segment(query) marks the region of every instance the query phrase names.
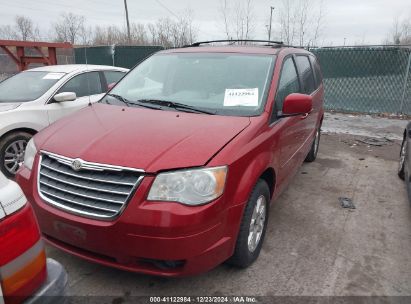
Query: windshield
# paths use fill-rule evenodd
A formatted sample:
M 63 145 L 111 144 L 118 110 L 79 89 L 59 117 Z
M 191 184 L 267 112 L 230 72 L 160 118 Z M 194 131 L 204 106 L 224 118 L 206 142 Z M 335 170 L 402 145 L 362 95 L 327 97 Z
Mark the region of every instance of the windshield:
M 139 65 L 120 81 L 110 94 L 120 96 L 130 102 L 141 100 L 161 100 L 187 105 L 199 109 L 208 110 L 221 115 L 253 116 L 261 114 L 266 98 L 267 89 L 271 80 L 272 70 L 274 65 L 275 57 L 266 55 L 249 55 L 226 53 L 173 53 L 154 55 Z M 112 103 L 113 96 L 107 96 L 103 101 Z
M 32 101 L 40 97 L 57 82 L 60 78 L 64 76 L 64 73 L 56 73 L 33 71 L 26 71 L 15 75 L 7 79 L 0 83 L 0 102 L 25 102 Z

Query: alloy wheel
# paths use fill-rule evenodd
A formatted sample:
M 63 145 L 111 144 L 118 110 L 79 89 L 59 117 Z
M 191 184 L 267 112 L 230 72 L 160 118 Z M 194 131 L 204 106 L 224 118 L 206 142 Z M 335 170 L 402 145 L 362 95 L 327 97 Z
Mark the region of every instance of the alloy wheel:
M 266 203 L 267 205 L 266 199 L 262 194 L 257 200 L 254 208 L 250 224 L 248 239 L 248 248 L 250 252 L 254 252 L 258 246 L 259 243 L 263 234 L 266 217 Z
M 15 175 L 17 171 L 20 167 L 24 160 L 24 157 L 25 149 L 27 145 L 27 141 L 25 140 L 20 139 L 13 142 L 8 145 L 5 150 L 4 162 L 4 166 L 9 173 L 13 175 Z

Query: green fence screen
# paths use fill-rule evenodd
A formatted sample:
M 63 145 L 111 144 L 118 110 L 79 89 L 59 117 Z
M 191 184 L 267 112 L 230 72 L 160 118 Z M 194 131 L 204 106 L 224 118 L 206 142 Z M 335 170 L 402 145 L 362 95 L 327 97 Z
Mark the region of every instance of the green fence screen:
M 114 45 L 112 46 L 105 46 L 87 47 L 75 48 L 75 62 L 78 64 L 86 64 L 111 65 L 128 68 L 131 68 L 144 59 L 150 55 L 164 49 L 160 46 L 126 46 Z
M 108 65 L 113 66 L 113 55 L 114 50 L 113 46 L 99 46 L 97 47 L 89 47 L 75 48 L 75 60 L 76 64 L 87 64 Z
M 410 69 L 411 49 L 404 47 L 349 47 L 345 48 L 324 48 L 310 49 L 319 59 L 323 71 L 325 90 L 325 103 L 326 109 L 331 110 L 367 113 L 390 113 L 411 115 L 411 80 Z

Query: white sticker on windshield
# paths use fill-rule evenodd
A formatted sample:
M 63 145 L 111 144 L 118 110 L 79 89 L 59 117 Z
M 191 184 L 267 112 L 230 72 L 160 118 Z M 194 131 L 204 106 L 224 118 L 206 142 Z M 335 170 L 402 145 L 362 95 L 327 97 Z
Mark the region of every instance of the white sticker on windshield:
M 45 75 L 42 79 L 59 79 L 63 77 L 64 75 L 64 73 L 49 73 Z
M 252 88 L 250 89 L 226 89 L 225 92 L 224 102 L 224 106 L 230 107 L 231 106 L 254 106 L 252 107 L 258 106 L 258 88 Z

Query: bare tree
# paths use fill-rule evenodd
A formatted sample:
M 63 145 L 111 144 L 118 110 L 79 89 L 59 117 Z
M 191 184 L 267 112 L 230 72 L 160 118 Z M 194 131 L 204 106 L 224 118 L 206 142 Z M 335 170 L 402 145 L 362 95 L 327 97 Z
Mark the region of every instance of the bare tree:
M 62 13 L 58 22 L 52 24 L 48 37 L 49 40 L 61 42 L 69 42 L 73 44 L 90 45 L 98 45 L 129 44 L 130 42 L 125 29 L 116 25 L 90 27 L 85 22 L 85 17 L 71 13 Z M 130 29 L 131 43 L 134 44 L 144 45 L 149 44 L 162 45 L 166 47 L 177 47 L 193 43 L 196 39 L 198 30 L 194 24 L 192 11 L 186 10 L 178 18 L 163 18 L 147 25 L 139 23 L 130 23 Z M 16 16 L 16 22 L 13 26 L 9 25 L 0 26 L 0 39 L 17 39 L 21 40 L 36 39 L 40 36 L 38 29 L 30 19 L 23 16 Z
M 411 42 L 411 23 L 408 18 L 401 19 L 400 16 L 396 16 L 393 21 L 393 23 L 390 31 L 387 38 L 384 43 L 387 44 L 392 44 L 399 45 L 410 44 Z
M 281 40 L 285 42 L 288 46 L 294 44 L 294 37 L 296 29 L 296 20 L 295 16 L 296 14 L 296 10 L 293 5 L 293 0 L 282 0 L 278 9 L 279 13 L 280 25 L 280 30 Z
M 0 39 L 11 40 L 17 39 L 17 35 L 15 31 L 11 25 L 0 26 Z
M 151 44 L 156 45 L 162 45 L 166 47 L 178 47 L 193 43 L 195 41 L 197 34 L 197 30 L 193 24 L 192 15 L 188 10 L 185 15 L 180 16 L 177 20 L 175 20 L 168 18 L 164 18 L 160 19 L 155 23 L 148 24 L 147 28 L 149 33 L 150 37 Z
M 315 17 L 315 27 L 313 35 L 311 42 L 312 45 L 318 45 L 318 41 L 322 33 L 322 30 L 324 22 L 325 7 L 324 6 L 324 0 L 320 0 L 319 4 L 318 13 Z
M 93 30 L 91 26 L 88 26 L 84 25 L 81 29 L 79 35 L 80 39 L 80 43 L 83 45 L 91 45 L 93 42 Z
M 306 35 L 307 37 L 307 25 L 309 9 L 309 5 L 308 1 L 301 1 L 300 4 L 298 13 L 299 39 L 299 45 L 303 47 L 305 40 Z
M 62 42 L 69 42 L 73 44 L 77 43 L 84 39 L 80 36 L 85 33 L 85 17 L 80 15 L 76 15 L 72 13 L 63 13 L 59 16 L 61 20 L 53 25 L 54 30 L 55 38 L 54 40 Z
M 255 29 L 255 25 L 253 11 L 253 0 L 239 0 L 231 1 L 232 5 L 230 6 L 228 0 L 221 0 L 220 5 L 220 14 L 222 18 L 222 22 L 227 39 L 235 38 L 240 40 L 245 39 L 251 39 L 253 35 Z
M 148 39 L 146 29 L 144 25 L 145 24 L 136 23 L 132 23 L 130 27 L 130 31 L 131 41 L 132 44 L 143 44 L 143 45 L 148 43 Z
M 324 17 L 325 13 L 323 0 L 315 0 L 311 1 L 305 0 L 282 0 L 278 6 L 280 30 L 281 41 L 282 40 L 289 45 L 297 44 L 301 46 L 313 44 L 317 44 L 322 32 L 322 29 L 324 25 Z
M 40 35 L 38 27 L 34 25 L 34 23 L 30 18 L 20 15 L 19 15 L 15 17 L 15 29 L 16 37 L 17 39 L 25 41 L 30 40 L 38 40 Z
M 227 39 L 230 39 L 229 20 L 229 15 L 228 17 L 229 12 L 228 7 L 227 0 L 221 0 L 220 4 L 221 4 L 220 10 L 223 21 L 224 29 L 226 36 Z

